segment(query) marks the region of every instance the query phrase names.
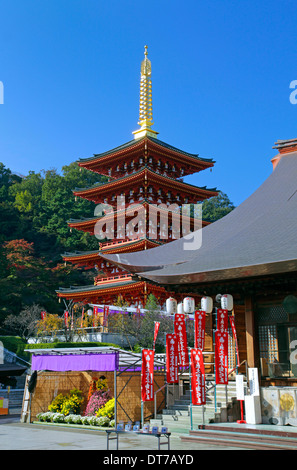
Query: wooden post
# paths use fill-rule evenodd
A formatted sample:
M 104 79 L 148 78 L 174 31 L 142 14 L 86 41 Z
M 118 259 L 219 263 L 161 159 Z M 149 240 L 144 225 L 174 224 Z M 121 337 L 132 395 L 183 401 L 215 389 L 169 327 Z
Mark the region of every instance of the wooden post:
M 247 358 L 248 367 L 257 367 L 256 363 L 255 344 L 255 331 L 254 316 L 252 300 L 251 296 L 245 296 L 245 313 L 246 335 Z

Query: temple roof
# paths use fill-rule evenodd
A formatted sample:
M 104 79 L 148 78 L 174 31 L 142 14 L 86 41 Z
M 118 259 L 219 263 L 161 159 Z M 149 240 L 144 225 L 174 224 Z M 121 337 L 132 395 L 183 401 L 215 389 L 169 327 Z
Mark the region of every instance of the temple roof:
M 85 251 L 65 252 L 62 256 L 64 260 L 71 259 L 75 262 L 75 259 L 98 259 L 101 257 L 101 253 L 104 251 L 105 253 L 114 252 L 125 250 L 137 249 L 138 244 L 141 250 L 146 243 L 150 246 L 154 246 L 161 245 L 162 242 L 148 238 L 138 238 L 138 239 L 122 241 L 120 242 L 114 242 L 106 243 L 97 250 L 89 251 Z
M 103 215 L 86 218 L 76 219 L 68 219 L 67 223 L 69 227 L 84 231 L 93 234 L 94 232 L 94 228 L 97 222 L 104 217 L 104 220 L 107 220 L 109 216 L 107 213 Z M 171 211 L 170 207 L 161 207 L 160 204 L 151 204 L 145 198 L 142 202 L 143 206 L 148 209 L 149 213 L 153 213 L 154 209 L 155 210 L 160 213 L 164 213 L 168 212 L 168 216 L 171 215 L 171 217 L 179 217 L 181 216 L 180 212 Z M 124 213 L 127 218 L 134 217 L 134 214 L 127 214 L 125 209 L 117 211 L 110 213 L 110 218 L 115 218 L 119 215 Z M 202 219 L 202 227 L 209 224 L 212 222 Z M 195 219 L 193 217 L 189 217 L 190 221 L 194 222 Z M 182 216 L 187 220 L 187 215 Z
M 163 289 L 153 283 L 137 278 L 126 276 L 126 279 L 122 279 L 103 282 L 96 285 L 78 286 L 72 286 L 68 288 L 64 288 L 60 287 L 56 292 L 59 297 L 89 303 L 99 298 L 104 298 L 109 295 L 117 296 L 121 293 L 123 294 L 128 293 L 136 295 L 140 293 L 146 289 L 155 291 L 163 294 Z
M 203 193 L 208 194 L 208 197 L 217 195 L 218 193 L 216 188 L 199 187 L 188 183 L 182 182 L 168 176 L 165 176 L 157 173 L 148 168 L 144 167 L 142 169 L 123 177 L 104 183 L 97 183 L 90 187 L 86 188 L 75 188 L 72 193 L 77 196 L 84 197 L 91 195 L 95 196 L 101 193 L 105 195 L 108 189 L 112 189 L 123 186 L 127 189 L 127 182 L 133 184 L 133 182 L 140 181 L 147 174 L 150 182 L 157 181 L 163 185 L 162 187 L 166 187 L 170 189 L 177 187 L 184 192 L 189 193 Z
M 101 159 L 105 157 L 110 156 L 114 157 L 115 153 L 116 154 L 122 153 L 128 149 L 144 147 L 146 143 L 152 143 L 159 147 L 183 156 L 189 157 L 197 160 L 202 162 L 214 164 L 216 162 L 212 159 L 199 157 L 199 154 L 193 154 L 177 148 L 158 139 L 151 137 L 147 136 L 136 140 L 134 139 L 119 146 L 99 154 L 95 154 L 91 157 L 85 158 L 81 158 L 77 161 L 80 166 L 84 166 L 84 163 L 92 162 L 96 160 Z
M 143 278 L 148 279 L 160 284 L 192 284 L 202 282 L 210 282 L 228 279 L 236 279 L 297 271 L 297 185 L 296 181 L 297 167 L 297 152 L 292 152 L 281 157 L 273 172 L 261 186 L 248 198 L 244 202 L 223 218 L 205 227 L 200 231 L 202 235 L 202 244 L 193 250 L 185 248 L 189 242 L 185 237 L 163 246 L 151 249 L 148 253 L 139 253 L 112 255 L 103 255 L 104 258 L 122 267 L 131 272 L 138 273 Z M 194 238 L 199 235 L 198 231 L 193 234 Z
M 122 288 L 126 287 L 130 288 L 139 286 L 139 284 L 143 285 L 144 281 L 143 281 L 128 279 L 130 280 L 120 280 L 117 282 L 111 282 L 108 284 L 104 283 L 97 285 L 76 286 L 72 286 L 68 288 L 64 288 L 60 287 L 56 292 L 60 298 L 61 297 L 71 299 L 81 299 L 85 297 L 89 298 L 96 297 L 96 293 L 102 295 L 107 292 L 113 291 L 120 292 Z

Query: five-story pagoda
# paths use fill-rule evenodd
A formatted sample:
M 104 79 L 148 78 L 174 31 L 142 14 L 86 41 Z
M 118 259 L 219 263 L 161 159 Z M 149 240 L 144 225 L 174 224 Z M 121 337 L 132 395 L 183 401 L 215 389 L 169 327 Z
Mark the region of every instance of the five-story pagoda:
M 108 177 L 108 182 L 87 188 L 77 188 L 73 190 L 74 196 L 85 198 L 95 203 L 94 217 L 81 220 L 72 220 L 68 222 L 69 227 L 88 232 L 100 239 L 98 251 L 67 253 L 63 255 L 64 261 L 88 268 L 94 268 L 98 271 L 92 286 L 61 288 L 57 291 L 58 296 L 66 301 L 81 302 L 86 304 L 115 305 L 119 299 L 130 305 L 141 308 L 145 306 L 148 295 L 153 293 L 162 306 L 169 294 L 161 287 L 143 280 L 106 261 L 101 255 L 147 250 L 185 235 L 197 227 L 197 221 L 189 211 L 181 216 L 181 208 L 189 207 L 217 194 L 217 190 L 198 187 L 184 182 L 183 177 L 211 167 L 215 164 L 212 159 L 204 159 L 171 146 L 158 139 L 157 132 L 153 130 L 152 108 L 151 64 L 147 56 L 147 45 L 144 59 L 141 65 L 139 128 L 134 134 L 134 139 L 114 149 L 78 161 L 78 166 Z M 202 221 L 202 226 L 208 223 Z

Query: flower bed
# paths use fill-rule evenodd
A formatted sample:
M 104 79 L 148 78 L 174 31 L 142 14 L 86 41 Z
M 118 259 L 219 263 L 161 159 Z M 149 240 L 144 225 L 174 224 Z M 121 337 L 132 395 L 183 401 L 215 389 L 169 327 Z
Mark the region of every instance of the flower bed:
M 87 407 L 82 416 L 81 413 L 81 406 L 84 400 L 81 390 L 75 389 L 71 390 L 65 395 L 61 393 L 56 396 L 48 407 L 49 412 L 38 413 L 36 417 L 38 422 L 57 424 L 65 424 L 105 428 L 110 427 L 114 427 L 114 412 L 115 400 L 111 396 L 105 377 L 101 376 L 98 380 L 93 378 L 90 384 Z
M 65 415 L 61 413 L 50 412 L 38 413 L 36 417 L 38 422 L 60 424 L 68 424 L 86 426 L 105 427 L 103 428 L 110 427 L 114 427 L 115 421 L 107 416 L 99 416 L 101 417 L 93 416 L 82 416 L 77 414 L 73 414 Z

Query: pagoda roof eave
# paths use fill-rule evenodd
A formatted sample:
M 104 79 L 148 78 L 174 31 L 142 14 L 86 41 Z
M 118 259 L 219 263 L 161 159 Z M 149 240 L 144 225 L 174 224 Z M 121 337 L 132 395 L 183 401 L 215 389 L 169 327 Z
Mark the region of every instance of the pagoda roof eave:
M 137 149 L 142 147 L 146 143 L 150 144 L 151 143 L 155 146 L 162 148 L 163 152 L 165 149 L 169 153 L 174 153 L 178 155 L 192 159 L 199 162 L 209 164 L 213 166 L 215 162 L 212 158 L 205 158 L 199 157 L 199 154 L 193 154 L 177 148 L 158 139 L 150 136 L 146 136 L 142 138 L 137 140 L 133 139 L 117 147 L 99 154 L 95 154 L 91 157 L 81 158 L 77 161 L 78 165 L 83 167 L 100 160 L 107 159 L 115 156 L 124 154 L 132 149 Z
M 93 250 L 91 251 L 81 251 L 69 252 L 65 252 L 60 256 L 65 257 L 70 257 L 87 256 L 91 256 L 97 254 L 99 250 Z
M 121 186 L 122 182 L 127 189 L 127 182 L 132 179 L 136 181 L 142 177 L 145 173 L 145 171 L 150 174 L 152 183 L 154 179 L 159 181 L 163 183 L 168 183 L 170 187 L 174 186 L 179 187 L 185 191 L 190 190 L 197 192 L 201 191 L 208 193 L 213 193 L 213 197 L 218 194 L 217 188 L 198 187 L 189 183 L 182 182 L 168 176 L 161 175 L 146 167 L 126 176 L 117 179 L 109 182 L 103 183 L 98 183 L 88 188 L 76 188 L 72 191 L 75 196 L 86 197 L 90 194 L 98 194 L 104 190 L 105 193 L 107 188 L 112 188 L 115 186 Z M 211 194 L 208 196 L 211 197 Z
M 97 250 L 92 251 L 88 251 L 66 252 L 60 256 L 65 260 L 72 259 L 74 261 L 77 257 L 77 260 L 82 259 L 86 259 L 84 260 L 95 258 L 101 258 L 101 252 L 104 252 L 104 254 L 108 254 L 112 253 L 121 252 L 127 248 L 132 248 L 138 245 L 143 245 L 147 241 L 150 245 L 154 245 L 158 246 L 164 244 L 157 240 L 153 240 L 149 238 L 140 238 L 142 239 L 129 240 L 126 242 L 118 243 L 113 245 L 107 246 Z
M 82 301 L 88 303 L 98 296 L 102 296 L 110 294 L 115 295 L 121 293 L 123 294 L 131 292 L 131 288 L 139 291 L 146 286 L 150 286 L 154 289 L 160 292 L 163 291 L 163 288 L 150 281 L 139 279 L 132 280 L 128 279 L 127 281 L 117 282 L 118 283 L 113 282 L 109 284 L 82 286 L 73 287 L 68 288 L 64 288 L 60 287 L 56 292 L 58 298 L 71 299 L 78 301 Z

